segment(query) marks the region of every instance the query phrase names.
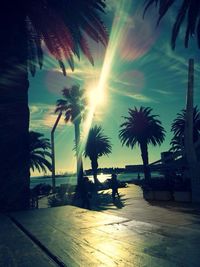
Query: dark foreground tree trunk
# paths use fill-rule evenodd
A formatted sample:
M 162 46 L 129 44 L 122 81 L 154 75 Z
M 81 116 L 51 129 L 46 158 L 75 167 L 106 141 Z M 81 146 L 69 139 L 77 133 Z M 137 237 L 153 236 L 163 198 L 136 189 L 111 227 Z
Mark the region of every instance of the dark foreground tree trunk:
M 149 165 L 148 167 L 149 162 L 148 157 L 148 152 L 147 145 L 146 143 L 142 143 L 141 145 L 140 143 L 141 155 L 143 161 L 144 175 L 146 181 L 149 181 L 151 177 L 150 170 Z
M 97 175 L 98 163 L 97 159 L 93 159 L 92 161 L 91 159 L 91 164 L 93 175 L 95 185 L 96 187 L 99 183 L 99 179 L 98 181 Z
M 25 16 L 23 14 L 23 10 L 17 7 L 18 1 L 12 1 L 12 7 L 5 3 L 1 6 L 0 15 L 0 211 L 17 210 L 24 209 L 29 207 L 29 150 L 28 136 L 29 122 L 28 95 L 28 85 L 29 87 L 26 63 L 26 59 L 27 55 L 26 46 Z

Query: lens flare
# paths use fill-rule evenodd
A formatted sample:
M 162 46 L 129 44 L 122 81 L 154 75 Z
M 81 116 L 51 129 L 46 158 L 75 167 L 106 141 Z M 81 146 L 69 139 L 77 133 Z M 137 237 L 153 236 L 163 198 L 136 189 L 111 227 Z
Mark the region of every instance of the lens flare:
M 123 37 L 123 33 L 124 27 L 127 21 L 128 13 L 131 3 L 131 1 L 127 0 L 117 1 L 116 8 L 112 25 L 111 33 L 103 64 L 100 74 L 99 80 L 95 89 L 91 94 L 91 98 L 93 99 L 90 104 L 88 115 L 83 125 L 83 138 L 81 146 L 81 151 L 83 151 L 92 122 L 94 117 L 95 111 L 100 102 L 105 102 L 105 89 L 107 86 L 109 80 L 109 76 L 111 75 L 112 68 L 114 64 L 119 46 L 120 43 Z
M 126 61 L 132 61 L 137 59 L 143 56 L 148 53 L 148 52 L 152 47 L 156 40 L 159 34 L 159 28 L 155 28 L 156 23 L 156 19 L 155 10 L 151 9 L 145 17 L 145 19 L 142 18 L 142 14 L 143 12 L 140 7 L 133 12 L 135 13 L 130 14 L 124 29 L 122 42 L 120 44 L 119 52 L 122 59 Z
M 98 90 L 100 89 L 96 86 L 98 85 L 91 85 L 87 90 L 88 94 L 89 104 L 90 109 L 93 105 L 96 108 L 100 106 L 105 105 L 106 101 L 106 97 L 105 93 L 106 94 L 105 90 Z

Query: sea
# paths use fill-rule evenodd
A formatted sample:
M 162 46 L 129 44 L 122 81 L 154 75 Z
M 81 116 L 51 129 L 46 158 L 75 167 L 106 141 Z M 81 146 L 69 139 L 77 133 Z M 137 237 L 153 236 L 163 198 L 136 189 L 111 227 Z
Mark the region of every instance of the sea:
M 69 176 L 56 177 L 55 182 L 56 180 L 56 186 L 58 186 L 62 184 L 67 184 L 76 185 L 77 183 L 77 179 L 76 175 L 70 175 L 72 176 L 67 175 Z M 30 188 L 32 188 L 41 183 L 52 185 L 52 178 L 41 176 L 37 176 L 39 177 L 31 177 L 30 182 Z M 121 173 L 117 175 L 117 179 L 120 181 L 130 182 L 131 181 L 138 179 L 138 173 Z M 104 174 L 102 173 L 97 176 L 99 181 L 102 182 L 103 182 L 108 179 L 111 178 L 111 174 Z M 152 176 L 157 177 L 161 175 L 157 172 L 153 172 L 152 175 Z M 93 180 L 93 176 L 91 175 L 87 176 L 92 182 Z M 143 174 L 140 173 L 140 179 L 142 179 L 144 178 Z

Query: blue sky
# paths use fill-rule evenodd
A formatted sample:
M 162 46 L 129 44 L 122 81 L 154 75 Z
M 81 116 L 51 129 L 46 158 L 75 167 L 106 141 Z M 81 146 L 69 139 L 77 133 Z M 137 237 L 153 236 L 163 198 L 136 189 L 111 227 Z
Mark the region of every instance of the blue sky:
M 195 90 L 194 100 L 195 104 L 200 103 L 200 84 L 199 79 L 200 75 L 199 58 L 200 52 L 197 48 L 194 39 L 190 43 L 190 47 L 186 50 L 183 45 L 183 32 L 180 32 L 175 51 L 171 50 L 170 44 L 171 30 L 175 10 L 171 11 L 156 28 L 156 9 L 152 8 L 143 20 L 142 15 L 143 5 L 135 4 L 135 0 L 119 1 L 119 6 L 116 6 L 116 1 L 108 1 L 107 13 L 104 19 L 108 27 L 110 36 L 110 42 L 106 51 L 101 45 L 90 41 L 90 47 L 93 54 L 95 63 L 94 68 L 83 56 L 80 61 L 76 61 L 76 67 L 73 74 L 67 67 L 67 77 L 63 76 L 56 62 L 46 50 L 44 69 L 37 72 L 34 78 L 30 77 L 30 83 L 29 98 L 31 118 L 30 129 L 42 133 L 50 139 L 50 131 L 56 119 L 54 112 L 56 100 L 60 98 L 63 87 L 78 84 L 87 91 L 97 86 L 104 63 L 106 71 L 103 89 L 104 104 L 98 105 L 96 109 L 92 125 L 97 124 L 102 126 L 106 135 L 110 137 L 113 145 L 112 154 L 108 157 L 102 157 L 99 161 L 100 167 L 123 167 L 129 164 L 142 164 L 139 147 L 133 149 L 122 147 L 118 138 L 119 127 L 123 120 L 122 116 L 126 116 L 129 108 L 147 106 L 153 109 L 152 114 L 158 114 L 166 131 L 166 139 L 160 147 L 149 146 L 149 158 L 151 162 L 159 159 L 161 152 L 169 149 L 169 145 L 172 135 L 170 131 L 172 121 L 185 105 L 187 84 L 187 77 L 188 59 L 191 57 L 195 59 Z M 55 133 L 56 155 L 56 172 L 75 171 L 75 159 L 73 150 L 74 142 L 74 129 L 72 124 L 65 125 L 63 117 Z M 90 168 L 90 161 L 84 158 L 84 169 Z

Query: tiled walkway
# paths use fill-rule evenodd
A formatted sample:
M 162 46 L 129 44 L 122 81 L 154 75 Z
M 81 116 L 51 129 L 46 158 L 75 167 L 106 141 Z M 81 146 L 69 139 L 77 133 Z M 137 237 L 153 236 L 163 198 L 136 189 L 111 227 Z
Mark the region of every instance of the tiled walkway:
M 0 267 L 27 267 L 31 266 L 36 267 L 50 267 L 57 266 L 48 256 L 23 233 L 9 218 L 5 216 L 0 214 Z
M 55 266 L 81 266 L 85 267 L 90 266 L 130 266 L 137 267 L 141 266 L 152 267 L 200 267 L 200 218 L 198 209 L 195 209 L 188 205 L 175 205 L 171 203 L 149 203 L 143 200 L 139 188 L 131 184 L 128 188 L 120 189 L 121 199 L 116 204 L 116 206 L 110 204 L 109 199 L 109 191 L 100 196 L 104 202 L 97 208 L 102 212 L 84 210 L 76 207 L 68 206 L 56 208 L 42 209 L 24 212 L 14 213 L 11 215 L 17 223 L 22 229 L 28 232 L 33 240 L 39 240 L 38 247 L 30 239 L 30 243 L 39 254 L 36 253 L 35 260 L 49 261 L 45 252 L 56 261 Z M 14 248 L 19 250 L 15 257 L 23 257 L 26 253 L 25 245 L 20 248 L 21 237 L 17 233 L 14 238 L 15 242 Z M 4 241 L 0 240 L 0 247 L 6 243 L 6 235 L 8 247 L 11 245 L 9 231 L 4 230 Z M 53 266 L 50 260 L 48 265 L 41 265 L 31 264 L 31 259 L 27 265 L 7 265 L 10 266 Z M 13 232 L 15 231 L 28 240 L 29 238 L 13 225 Z

